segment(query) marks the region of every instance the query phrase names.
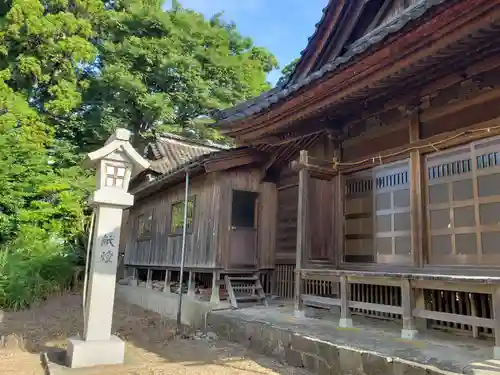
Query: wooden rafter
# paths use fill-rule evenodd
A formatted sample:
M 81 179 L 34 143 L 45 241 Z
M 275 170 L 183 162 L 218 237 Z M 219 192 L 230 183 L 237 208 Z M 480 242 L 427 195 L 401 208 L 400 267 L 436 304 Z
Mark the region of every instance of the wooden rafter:
M 341 71 L 330 79 L 316 86 L 314 92 L 310 90 L 281 104 L 276 111 L 264 115 L 257 114 L 234 126 L 230 132 L 234 136 L 247 139 L 254 139 L 274 129 L 284 122 L 296 121 L 299 116 L 305 116 L 300 111 L 305 108 L 311 113 L 346 95 L 370 84 L 380 79 L 391 75 L 410 64 L 438 51 L 449 45 L 451 40 L 459 40 L 470 35 L 484 27 L 485 22 L 489 24 L 494 20 L 500 18 L 500 11 L 498 4 L 483 0 L 476 0 L 474 8 L 467 2 L 461 2 L 444 9 L 430 22 L 425 23 L 411 31 L 403 37 L 395 38 L 393 44 L 387 44 L 383 48 Z M 456 18 L 457 12 L 467 14 L 467 17 Z M 258 119 L 259 125 L 253 127 L 250 123 Z M 252 128 L 251 135 L 245 135 L 249 127 Z M 403 57 L 393 51 L 404 51 Z M 430 36 L 422 39 L 422 34 Z
M 373 30 L 380 22 L 387 13 L 390 8 L 391 3 L 392 5 L 393 0 L 385 0 L 378 12 L 371 23 L 368 27 L 366 31 L 367 32 L 369 32 Z

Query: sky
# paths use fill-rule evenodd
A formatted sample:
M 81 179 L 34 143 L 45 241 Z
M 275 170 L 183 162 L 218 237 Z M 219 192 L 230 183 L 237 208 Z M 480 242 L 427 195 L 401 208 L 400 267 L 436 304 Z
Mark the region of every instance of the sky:
M 223 18 L 227 21 L 234 21 L 240 33 L 253 39 L 255 45 L 265 47 L 275 55 L 279 62 L 281 68 L 300 55 L 301 51 L 306 47 L 308 39 L 313 33 L 315 29 L 315 25 L 320 19 L 322 15 L 322 10 L 327 4 L 329 0 L 180 0 L 183 7 L 192 9 L 209 17 L 221 11 L 225 12 Z M 274 85 L 280 76 L 280 69 L 271 73 L 267 79 Z

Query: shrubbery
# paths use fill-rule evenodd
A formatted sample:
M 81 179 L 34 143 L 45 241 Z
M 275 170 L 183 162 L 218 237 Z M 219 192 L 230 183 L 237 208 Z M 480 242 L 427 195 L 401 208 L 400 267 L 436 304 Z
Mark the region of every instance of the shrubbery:
M 42 231 L 34 230 L 29 230 L 30 237 L 27 232 L 20 235 L 17 240 L 3 247 L 0 251 L 0 307 L 17 310 L 27 307 L 33 303 L 45 299 L 49 296 L 63 291 L 70 287 L 79 258 L 78 250 L 67 246 L 56 239 L 50 238 Z

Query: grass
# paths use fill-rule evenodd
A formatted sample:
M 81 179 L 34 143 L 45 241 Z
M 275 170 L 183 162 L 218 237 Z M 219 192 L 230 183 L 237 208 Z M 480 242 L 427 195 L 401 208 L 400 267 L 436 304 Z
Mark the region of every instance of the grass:
M 75 270 L 75 260 L 70 251 L 65 251 L 61 246 L 47 242 L 42 244 L 42 249 L 37 246 L 30 249 L 14 247 L 5 247 L 0 250 L 0 309 L 18 310 L 26 308 L 39 301 L 47 299 L 49 296 L 63 292 L 71 286 Z

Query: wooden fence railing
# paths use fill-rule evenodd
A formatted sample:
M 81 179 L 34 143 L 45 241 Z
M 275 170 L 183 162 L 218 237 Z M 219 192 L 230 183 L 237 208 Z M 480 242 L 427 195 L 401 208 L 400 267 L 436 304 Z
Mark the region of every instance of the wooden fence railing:
M 427 320 L 429 327 L 433 328 L 472 333 L 473 337 L 484 336 L 493 336 L 495 340 L 495 354 L 500 358 L 500 277 L 389 273 L 334 270 L 315 270 L 301 269 L 300 276 L 302 283 L 300 300 L 302 305 L 328 308 L 334 306 L 340 307 L 341 316 L 340 326 L 352 325 L 351 314 L 361 314 L 379 318 L 398 320 L 402 322 L 402 338 L 413 339 L 417 334 L 417 319 Z M 339 283 L 338 294 L 333 297 L 315 293 L 309 293 L 304 287 L 306 280 L 314 280 L 321 283 Z

